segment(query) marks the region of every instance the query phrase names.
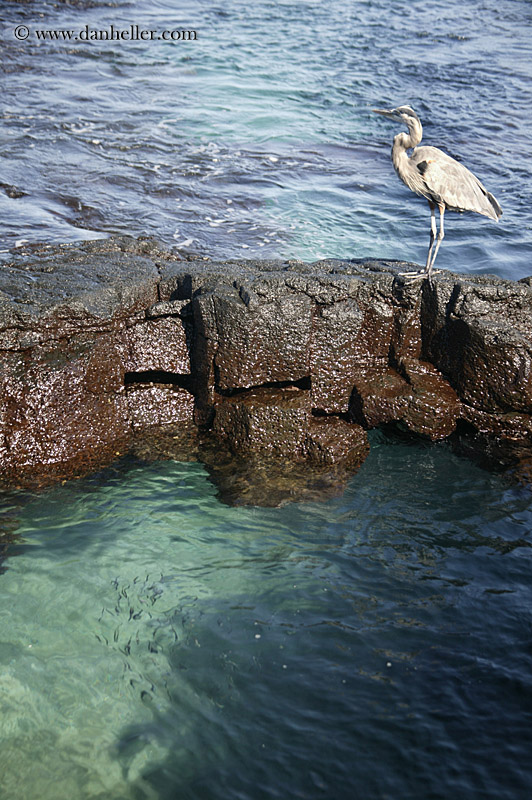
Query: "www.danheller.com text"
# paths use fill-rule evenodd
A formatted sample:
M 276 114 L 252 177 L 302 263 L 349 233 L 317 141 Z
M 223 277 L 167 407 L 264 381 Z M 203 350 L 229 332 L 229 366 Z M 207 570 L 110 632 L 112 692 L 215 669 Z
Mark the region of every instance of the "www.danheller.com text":
M 197 40 L 198 34 L 196 30 L 177 29 L 160 31 L 143 28 L 136 24 L 131 24 L 125 27 L 118 27 L 112 24 L 107 28 L 102 30 L 92 29 L 86 24 L 82 29 L 74 30 L 70 29 L 50 30 L 36 29 L 32 30 L 26 25 L 18 25 L 14 31 L 15 39 L 25 40 L 31 37 L 41 41 L 98 41 L 192 41 Z

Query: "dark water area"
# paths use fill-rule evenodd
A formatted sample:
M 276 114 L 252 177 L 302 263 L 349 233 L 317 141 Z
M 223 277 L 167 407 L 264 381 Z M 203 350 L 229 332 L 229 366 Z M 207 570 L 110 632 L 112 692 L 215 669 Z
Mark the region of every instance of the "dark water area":
M 393 440 L 373 431 L 371 453 L 342 496 L 323 503 L 296 503 L 279 508 L 230 507 L 221 503 L 203 465 L 169 461 L 147 465 L 126 460 L 101 473 L 40 493 L 0 497 L 0 548 L 6 540 L 0 583 L 0 800 L 218 800 L 293 799 L 528 800 L 532 791 L 532 621 L 531 560 L 532 496 L 529 488 L 485 471 L 453 453 L 448 445 Z M 430 3 L 381 0 L 362 2 L 97 2 L 1 3 L 0 9 L 2 87 L 0 164 L 1 252 L 33 242 L 70 242 L 116 234 L 149 234 L 183 251 L 218 257 L 384 257 L 424 262 L 429 232 L 428 208 L 396 179 L 388 154 L 396 128 L 370 109 L 410 102 L 424 121 L 425 142 L 442 147 L 473 170 L 504 207 L 499 224 L 475 215 L 449 214 L 437 265 L 461 272 L 490 272 L 514 280 L 531 274 L 532 5 L 518 0 Z M 37 31 L 110 31 L 121 30 L 180 31 L 179 40 L 115 41 L 37 38 Z

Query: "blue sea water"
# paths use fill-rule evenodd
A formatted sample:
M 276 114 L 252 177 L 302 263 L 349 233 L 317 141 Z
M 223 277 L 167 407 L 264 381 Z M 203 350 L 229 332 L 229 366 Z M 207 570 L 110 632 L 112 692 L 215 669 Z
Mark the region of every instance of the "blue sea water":
M 37 494 L 2 497 L 3 526 L 16 535 L 0 576 L 0 799 L 208 800 L 289 798 L 443 800 L 529 800 L 532 789 L 531 491 L 462 460 L 447 446 L 392 442 L 375 433 L 369 458 L 340 497 L 321 504 L 296 503 L 276 510 L 222 505 L 201 464 L 124 462 L 102 473 Z M 476 0 L 467 3 L 390 0 L 263 2 L 87 2 L 1 3 L 2 48 L 1 239 L 4 252 L 25 242 L 65 242 L 122 233 L 154 235 L 171 247 L 217 257 L 383 257 L 425 262 L 429 209 L 397 180 L 388 157 L 395 127 L 370 110 L 410 102 L 424 121 L 425 141 L 448 151 L 476 172 L 505 211 L 499 224 L 477 216 L 449 214 L 438 264 L 462 272 L 489 272 L 515 279 L 531 274 L 532 6 L 523 0 Z M 36 30 L 108 30 L 195 30 L 198 38 L 173 41 L 73 41 L 37 39 Z M 14 38 L 19 26 L 27 26 L 27 40 Z
M 438 257 L 440 267 L 493 273 L 516 279 L 530 274 L 532 176 L 530 162 L 532 71 L 530 53 L 531 5 L 524 0 L 476 0 L 467 3 L 390 0 L 265 2 L 191 0 L 158 2 L 2 3 L 1 16 L 3 79 L 2 181 L 27 193 L 16 199 L 1 193 L 2 240 L 8 247 L 23 239 L 63 242 L 124 232 L 153 234 L 170 244 L 225 258 L 235 255 L 313 258 L 374 256 L 424 262 L 429 235 L 429 208 L 396 179 L 388 155 L 396 126 L 371 112 L 371 108 L 411 103 L 425 124 L 425 142 L 442 147 L 469 166 L 499 200 L 505 214 L 498 224 L 477 215 L 448 215 L 446 239 Z M 195 31 L 198 38 L 178 41 L 54 41 L 37 39 L 37 31 L 127 30 L 133 24 L 161 35 L 164 30 Z M 24 23 L 29 39 L 17 42 L 13 31 Z

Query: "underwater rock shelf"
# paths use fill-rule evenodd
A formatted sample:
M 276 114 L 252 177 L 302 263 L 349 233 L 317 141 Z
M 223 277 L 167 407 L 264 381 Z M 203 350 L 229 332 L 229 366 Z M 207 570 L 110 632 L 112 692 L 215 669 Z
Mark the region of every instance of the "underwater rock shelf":
M 433 441 L 449 437 L 472 455 L 526 472 L 532 453 L 532 278 L 515 283 L 494 277 L 439 273 L 432 282 L 408 282 L 397 273 L 405 263 L 368 260 L 327 260 L 312 264 L 296 261 L 184 260 L 147 238 L 121 237 L 72 245 L 33 247 L 17 254 L 0 270 L 0 472 L 4 486 L 22 485 L 27 480 L 63 478 L 93 470 L 130 451 L 141 457 L 201 458 L 235 502 L 256 502 L 251 486 L 260 484 L 270 503 L 301 495 L 297 488 L 286 488 L 287 475 L 318 487 L 335 485 L 362 463 L 368 451 L 367 430 L 388 424 Z

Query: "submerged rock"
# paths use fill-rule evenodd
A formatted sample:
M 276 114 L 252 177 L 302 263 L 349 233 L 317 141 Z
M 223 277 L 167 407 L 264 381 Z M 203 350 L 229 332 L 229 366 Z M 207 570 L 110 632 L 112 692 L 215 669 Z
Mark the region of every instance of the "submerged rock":
M 181 457 L 201 458 L 230 502 L 267 502 L 306 497 L 343 488 L 348 473 L 361 465 L 368 451 L 366 430 L 391 423 L 433 441 L 451 436 L 467 454 L 529 475 L 532 451 L 532 279 L 516 283 L 491 276 L 470 276 L 441 272 L 432 282 L 408 283 L 398 274 L 404 263 L 361 260 L 328 260 L 310 264 L 297 261 L 184 261 L 152 240 L 124 237 L 65 246 L 33 247 L 14 256 L 0 271 L 0 473 L 4 486 L 68 477 L 97 467 L 128 451 L 174 458 L 175 448 L 140 444 L 143 436 L 152 443 L 177 425 L 184 435 L 173 434 Z

